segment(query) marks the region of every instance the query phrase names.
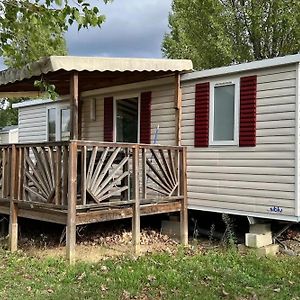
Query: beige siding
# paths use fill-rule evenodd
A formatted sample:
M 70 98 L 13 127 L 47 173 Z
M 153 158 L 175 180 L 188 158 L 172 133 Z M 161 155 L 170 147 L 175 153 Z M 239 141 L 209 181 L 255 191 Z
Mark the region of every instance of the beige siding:
M 24 107 L 19 108 L 19 114 L 18 112 L 19 122 L 19 143 L 38 142 L 45 142 L 47 139 L 47 109 L 51 107 L 59 108 L 66 107 L 66 101 L 57 101 L 57 102 L 41 104 Z
M 37 105 L 35 106 L 26 107 L 22 108 L 19 108 L 19 143 L 36 142 L 41 142 L 46 140 L 46 105 Z
M 217 77 L 196 80 L 182 83 L 183 101 L 182 139 L 184 145 L 188 146 L 188 188 L 189 206 L 196 209 L 223 212 L 221 211 L 250 215 L 263 215 L 278 218 L 278 214 L 273 216 L 269 209 L 274 206 L 280 206 L 283 210 L 279 217 L 295 217 L 295 131 L 296 87 L 296 65 L 269 68 L 254 72 L 246 72 L 233 77 L 238 77 L 258 74 L 257 113 L 257 146 L 252 148 L 240 148 L 236 146 L 224 146 L 204 148 L 194 148 L 194 115 L 195 83 L 206 82 Z M 219 80 L 226 80 L 226 76 L 221 76 Z
M 175 121 L 174 98 L 174 85 L 170 84 L 160 86 L 152 86 L 135 88 L 133 84 L 131 89 L 127 89 L 123 92 L 116 92 L 106 93 L 105 95 L 101 95 L 101 90 L 95 96 L 83 97 L 82 99 L 83 103 L 82 110 L 82 138 L 86 140 L 94 140 L 103 141 L 104 111 L 104 97 L 117 97 L 138 96 L 144 91 L 152 91 L 151 124 L 151 139 L 153 140 L 156 128 L 159 126 L 158 141 L 159 144 L 170 145 L 175 145 Z M 91 120 L 90 112 L 91 106 L 91 100 L 96 98 L 96 120 Z M 144 85 L 148 85 L 146 81 Z
M 105 98 L 97 96 L 99 97 L 83 98 L 82 101 L 83 101 L 82 108 L 82 139 L 87 140 L 103 141 L 103 137 L 104 131 L 103 132 L 104 118 L 104 99 Z M 95 105 L 96 111 L 95 116 L 95 120 L 91 120 L 91 105 L 92 99 L 95 99 Z

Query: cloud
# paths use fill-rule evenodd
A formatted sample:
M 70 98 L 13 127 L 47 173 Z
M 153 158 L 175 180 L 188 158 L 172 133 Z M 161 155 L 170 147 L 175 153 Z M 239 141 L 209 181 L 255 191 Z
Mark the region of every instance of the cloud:
M 106 20 L 101 28 L 95 28 L 83 29 L 78 32 L 75 26 L 70 28 L 66 35 L 65 34 L 70 55 L 74 55 L 124 57 L 161 57 L 161 43 L 164 35 L 168 28 L 168 15 L 171 8 L 171 0 L 114 0 L 111 4 L 104 5 L 102 0 L 93 0 L 93 4 L 99 6 L 102 12 L 106 16 Z M 0 56 L 0 70 L 4 68 L 3 61 Z
M 168 16 L 171 6 L 171 0 L 116 0 L 112 3 L 101 7 L 106 17 L 106 21 L 101 28 L 94 28 L 77 32 L 76 28 L 72 27 L 66 35 L 69 50 L 70 54 L 76 55 L 80 55 L 84 54 L 89 55 L 131 57 L 161 57 L 161 44 L 164 34 L 168 29 Z

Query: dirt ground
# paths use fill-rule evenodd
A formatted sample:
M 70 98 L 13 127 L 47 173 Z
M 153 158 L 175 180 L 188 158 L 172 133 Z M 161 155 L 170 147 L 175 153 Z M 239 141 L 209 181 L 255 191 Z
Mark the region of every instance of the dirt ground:
M 76 257 L 79 260 L 94 262 L 112 257 L 133 255 L 132 239 L 130 222 L 114 222 L 78 227 L 77 234 Z M 22 226 L 19 233 L 19 249 L 28 255 L 42 258 L 47 257 L 61 258 L 65 256 L 65 230 L 63 226 L 52 225 L 44 227 L 41 223 L 29 223 Z M 159 252 L 175 253 L 178 249 L 179 241 L 160 232 L 160 226 L 156 225 L 142 228 L 141 235 L 141 254 Z M 300 255 L 300 226 L 293 226 L 284 232 L 277 240 L 280 245 L 281 253 L 285 255 Z M 195 252 L 200 252 L 225 246 L 220 240 L 205 236 L 199 235 L 196 239 L 190 240 L 190 251 Z M 0 239 L 0 246 L 7 247 L 7 236 L 4 234 Z

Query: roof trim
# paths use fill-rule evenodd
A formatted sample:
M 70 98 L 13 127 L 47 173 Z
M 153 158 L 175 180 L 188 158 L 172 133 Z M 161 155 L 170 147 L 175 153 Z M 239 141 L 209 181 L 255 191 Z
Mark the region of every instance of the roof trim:
M 95 72 L 93 71 L 103 72 L 107 71 L 112 72 L 127 72 L 125 71 L 134 72 L 134 71 L 141 72 L 152 72 L 150 71 L 159 72 L 177 72 L 189 71 L 193 69 L 192 61 L 180 59 L 176 60 L 170 59 L 159 59 L 137 58 L 120 58 L 98 57 L 65 56 L 64 56 L 49 56 L 27 65 L 20 69 L 16 69 L 10 68 L 0 72 L 0 85 L 4 85 L 18 81 L 45 74 L 62 70 L 69 72 L 70 71 L 82 71 Z
M 271 67 L 295 63 L 300 63 L 300 54 L 296 54 L 294 55 L 289 55 L 287 56 L 268 59 L 256 61 L 229 66 L 200 71 L 190 73 L 181 75 L 181 81 L 186 81 L 195 80 L 201 78 L 210 77 L 227 74 L 227 75 L 240 72 L 254 70 Z
M 41 105 L 51 103 L 53 103 L 57 101 L 65 101 L 68 99 L 65 97 L 59 97 L 59 98 L 55 100 L 47 99 L 39 99 L 27 100 L 23 102 L 12 104 L 12 108 L 22 108 L 32 106 Z

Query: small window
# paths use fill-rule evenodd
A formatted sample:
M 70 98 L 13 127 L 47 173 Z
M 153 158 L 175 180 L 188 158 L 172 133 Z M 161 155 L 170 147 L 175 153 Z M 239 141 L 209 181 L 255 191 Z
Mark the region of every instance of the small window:
M 120 142 L 137 143 L 138 141 L 138 132 L 139 104 L 138 97 L 135 97 L 127 99 L 120 99 L 116 100 L 115 104 L 116 122 L 116 142 Z
M 210 103 L 210 144 L 215 145 L 234 145 L 238 144 L 238 133 L 238 105 L 239 101 L 238 96 L 238 91 L 239 87 L 237 82 L 231 82 L 227 83 L 218 83 L 212 84 L 212 87 Z
M 55 108 L 52 108 L 48 109 L 48 141 L 56 141 L 56 110 Z
M 62 109 L 61 112 L 61 140 L 64 141 L 65 141 L 70 139 L 70 109 Z

